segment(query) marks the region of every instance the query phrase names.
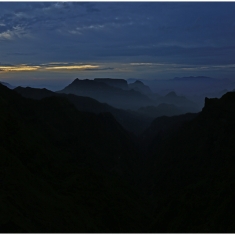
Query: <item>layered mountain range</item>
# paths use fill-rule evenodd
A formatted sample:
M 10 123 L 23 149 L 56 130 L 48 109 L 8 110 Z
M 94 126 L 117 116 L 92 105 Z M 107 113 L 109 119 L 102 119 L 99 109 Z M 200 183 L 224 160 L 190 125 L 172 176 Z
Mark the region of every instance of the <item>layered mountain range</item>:
M 40 99 L 52 96 L 63 96 L 70 100 L 76 107 L 80 111 L 92 112 L 97 114 L 103 112 L 108 112 L 112 113 L 118 122 L 127 130 L 136 134 L 139 134 L 146 129 L 154 118 L 165 115 L 170 116 L 181 114 L 188 112 L 197 112 L 198 110 L 196 104 L 182 96 L 178 96 L 173 92 L 171 92 L 165 96 L 160 96 L 157 94 L 151 92 L 150 88 L 139 81 L 129 84 L 123 79 L 107 79 L 97 78 L 93 80 L 81 80 L 77 79 L 75 80 L 61 91 L 57 92 L 53 92 L 44 88 L 42 89 L 26 87 L 27 88 L 19 87 L 15 88 L 16 91 L 25 97 L 35 99 Z
M 153 118 L 134 111 L 126 110 L 119 109 L 111 106 L 106 103 L 102 103 L 92 98 L 88 97 L 80 96 L 72 94 L 57 93 L 46 89 L 41 89 L 26 87 L 27 88 L 20 87 L 13 89 L 18 93 L 27 98 L 39 100 L 48 97 L 55 96 L 60 97 L 64 97 L 74 104 L 76 108 L 80 111 L 93 113 L 97 114 L 105 112 L 111 113 L 120 124 L 127 130 L 134 133 L 139 134 L 147 128 L 150 124 Z
M 0 138 L 1 174 L 0 178 L 1 204 L 0 231 L 6 232 L 105 232 L 144 231 L 145 223 L 137 225 L 139 221 L 143 219 L 148 223 L 148 215 L 145 211 L 145 204 L 132 188 L 133 178 L 137 173 L 140 155 L 131 137 L 120 125 L 110 113 L 95 114 L 78 111 L 75 106 L 64 97 L 53 96 L 38 100 L 27 99 L 0 84 Z M 139 210 L 139 204 L 143 204 L 143 208 Z
M 190 101 L 184 97 L 178 97 L 174 92 L 169 94 L 165 96 L 161 96 L 157 94 L 152 92 L 150 88 L 140 81 L 136 81 L 133 83 L 127 84 L 127 81 L 123 79 L 105 79 L 83 80 L 75 79 L 72 83 L 57 93 L 73 94 L 81 96 L 85 96 L 93 98 L 101 102 L 106 103 L 116 108 L 136 110 L 142 107 L 151 106 L 156 106 L 161 103 L 165 103 L 172 104 L 179 106 L 182 110 L 182 112 L 186 112 L 199 111 L 198 107 L 194 102 Z
M 132 89 L 130 90 L 124 90 L 118 87 L 109 85 L 105 82 L 101 82 L 100 80 L 87 80 L 89 79 L 83 80 L 75 79 L 72 83 L 58 93 L 73 94 L 83 96 L 87 96 L 95 99 L 101 102 L 104 102 L 117 108 L 130 109 L 135 109 L 149 104 L 153 104 L 153 101 L 148 97 L 137 91 Z
M 234 171 L 235 105 L 235 92 L 228 92 L 220 98 L 205 98 L 204 108 L 198 113 L 179 113 L 175 116 L 155 116 L 154 111 L 172 105 L 179 108 L 176 103 L 190 102 L 172 92 L 163 97 L 150 92 L 148 96 L 132 89 L 141 86 L 138 82 L 131 89 L 118 80 L 110 85 L 110 80 L 98 81 L 76 80 L 64 89 L 65 94 L 61 91 L 56 93 L 45 89 L 19 88 L 12 90 L 0 84 L 0 211 L 0 232 L 41 233 L 47 232 L 86 233 L 120 233 L 185 233 L 233 233 L 235 230 L 233 210 L 235 208 L 234 197 L 235 176 Z M 105 96 L 115 97 L 117 102 L 120 94 L 126 94 L 125 98 L 137 96 L 149 101 L 143 106 L 135 105 L 136 110 L 121 110 L 87 97 L 78 96 L 70 93 L 81 92 L 84 87 L 84 94 L 99 94 L 103 93 L 102 99 L 107 100 Z M 152 123 L 136 136 L 128 130 L 118 117 L 118 111 L 122 115 L 129 115 L 129 121 L 137 114 L 152 118 Z M 163 104 L 157 104 L 156 99 L 169 100 Z M 148 88 L 143 85 L 143 92 L 147 92 Z M 130 99 L 129 105 L 135 99 Z M 175 104 L 169 103 L 174 99 Z

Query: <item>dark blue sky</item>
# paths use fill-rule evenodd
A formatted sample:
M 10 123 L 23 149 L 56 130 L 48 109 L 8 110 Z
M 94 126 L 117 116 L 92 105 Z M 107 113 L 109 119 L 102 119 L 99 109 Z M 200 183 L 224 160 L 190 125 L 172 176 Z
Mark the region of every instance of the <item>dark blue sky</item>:
M 82 78 L 108 77 L 119 78 L 168 79 L 178 76 L 198 76 L 203 75 L 218 78 L 234 78 L 235 64 L 235 2 L 83 2 L 0 2 L 0 81 L 24 84 L 55 82 L 66 84 L 77 77 Z

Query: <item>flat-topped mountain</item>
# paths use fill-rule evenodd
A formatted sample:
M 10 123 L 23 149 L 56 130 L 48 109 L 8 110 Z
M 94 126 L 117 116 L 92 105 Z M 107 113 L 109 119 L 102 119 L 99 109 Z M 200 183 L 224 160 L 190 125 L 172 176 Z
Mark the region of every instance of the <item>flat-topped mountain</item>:
M 94 81 L 96 81 L 101 82 L 114 87 L 120 88 L 126 90 L 128 89 L 128 85 L 126 80 L 122 79 L 105 78 L 95 78 Z
M 134 90 L 125 90 L 112 86 L 100 81 L 96 80 L 87 80 L 89 79 L 83 80 L 75 79 L 74 81 L 62 90 L 57 92 L 60 93 L 73 94 L 81 96 L 87 96 L 95 99 L 100 102 L 104 102 L 117 108 L 128 109 L 132 109 L 134 110 L 139 108 L 142 106 L 150 105 L 154 103 L 150 98 L 139 92 Z

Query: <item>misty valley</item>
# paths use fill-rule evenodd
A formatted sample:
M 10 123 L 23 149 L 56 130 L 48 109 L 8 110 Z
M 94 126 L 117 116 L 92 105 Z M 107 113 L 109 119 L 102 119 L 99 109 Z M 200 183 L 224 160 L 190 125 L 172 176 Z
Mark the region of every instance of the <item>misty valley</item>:
M 235 233 L 235 217 L 233 212 L 235 208 L 235 143 L 235 83 L 224 84 L 204 76 L 177 78 L 165 82 L 129 79 L 96 78 L 92 80 L 77 78 L 62 89 L 54 91 L 44 88 L 14 86 L 0 81 L 0 231 L 4 233 Z M 191 92 L 190 87 L 198 87 L 197 95 Z M 177 86 L 186 88 L 176 90 Z

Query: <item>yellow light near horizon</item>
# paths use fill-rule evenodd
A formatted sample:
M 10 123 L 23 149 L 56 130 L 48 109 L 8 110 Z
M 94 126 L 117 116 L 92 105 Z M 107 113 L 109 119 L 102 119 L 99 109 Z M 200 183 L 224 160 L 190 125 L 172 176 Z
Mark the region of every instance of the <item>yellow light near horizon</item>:
M 39 71 L 51 70 L 49 71 L 58 70 L 78 70 L 95 69 L 100 67 L 96 65 L 70 65 L 52 66 L 48 66 L 48 67 L 44 65 L 42 67 L 41 65 L 37 66 L 32 66 L 24 64 L 20 65 L 12 66 L 0 66 L 0 72 L 19 72 L 34 71 L 38 70 Z
M 44 69 L 49 70 L 59 70 L 63 69 L 67 70 L 74 69 L 79 70 L 92 69 L 99 68 L 99 66 L 95 65 L 71 65 L 65 66 L 61 65 L 63 66 L 53 66 L 47 67 Z
M 22 65 L 20 66 L 0 66 L 0 71 L 3 72 L 13 72 L 28 71 L 34 71 L 39 69 L 41 67 L 39 66 L 30 66 Z

